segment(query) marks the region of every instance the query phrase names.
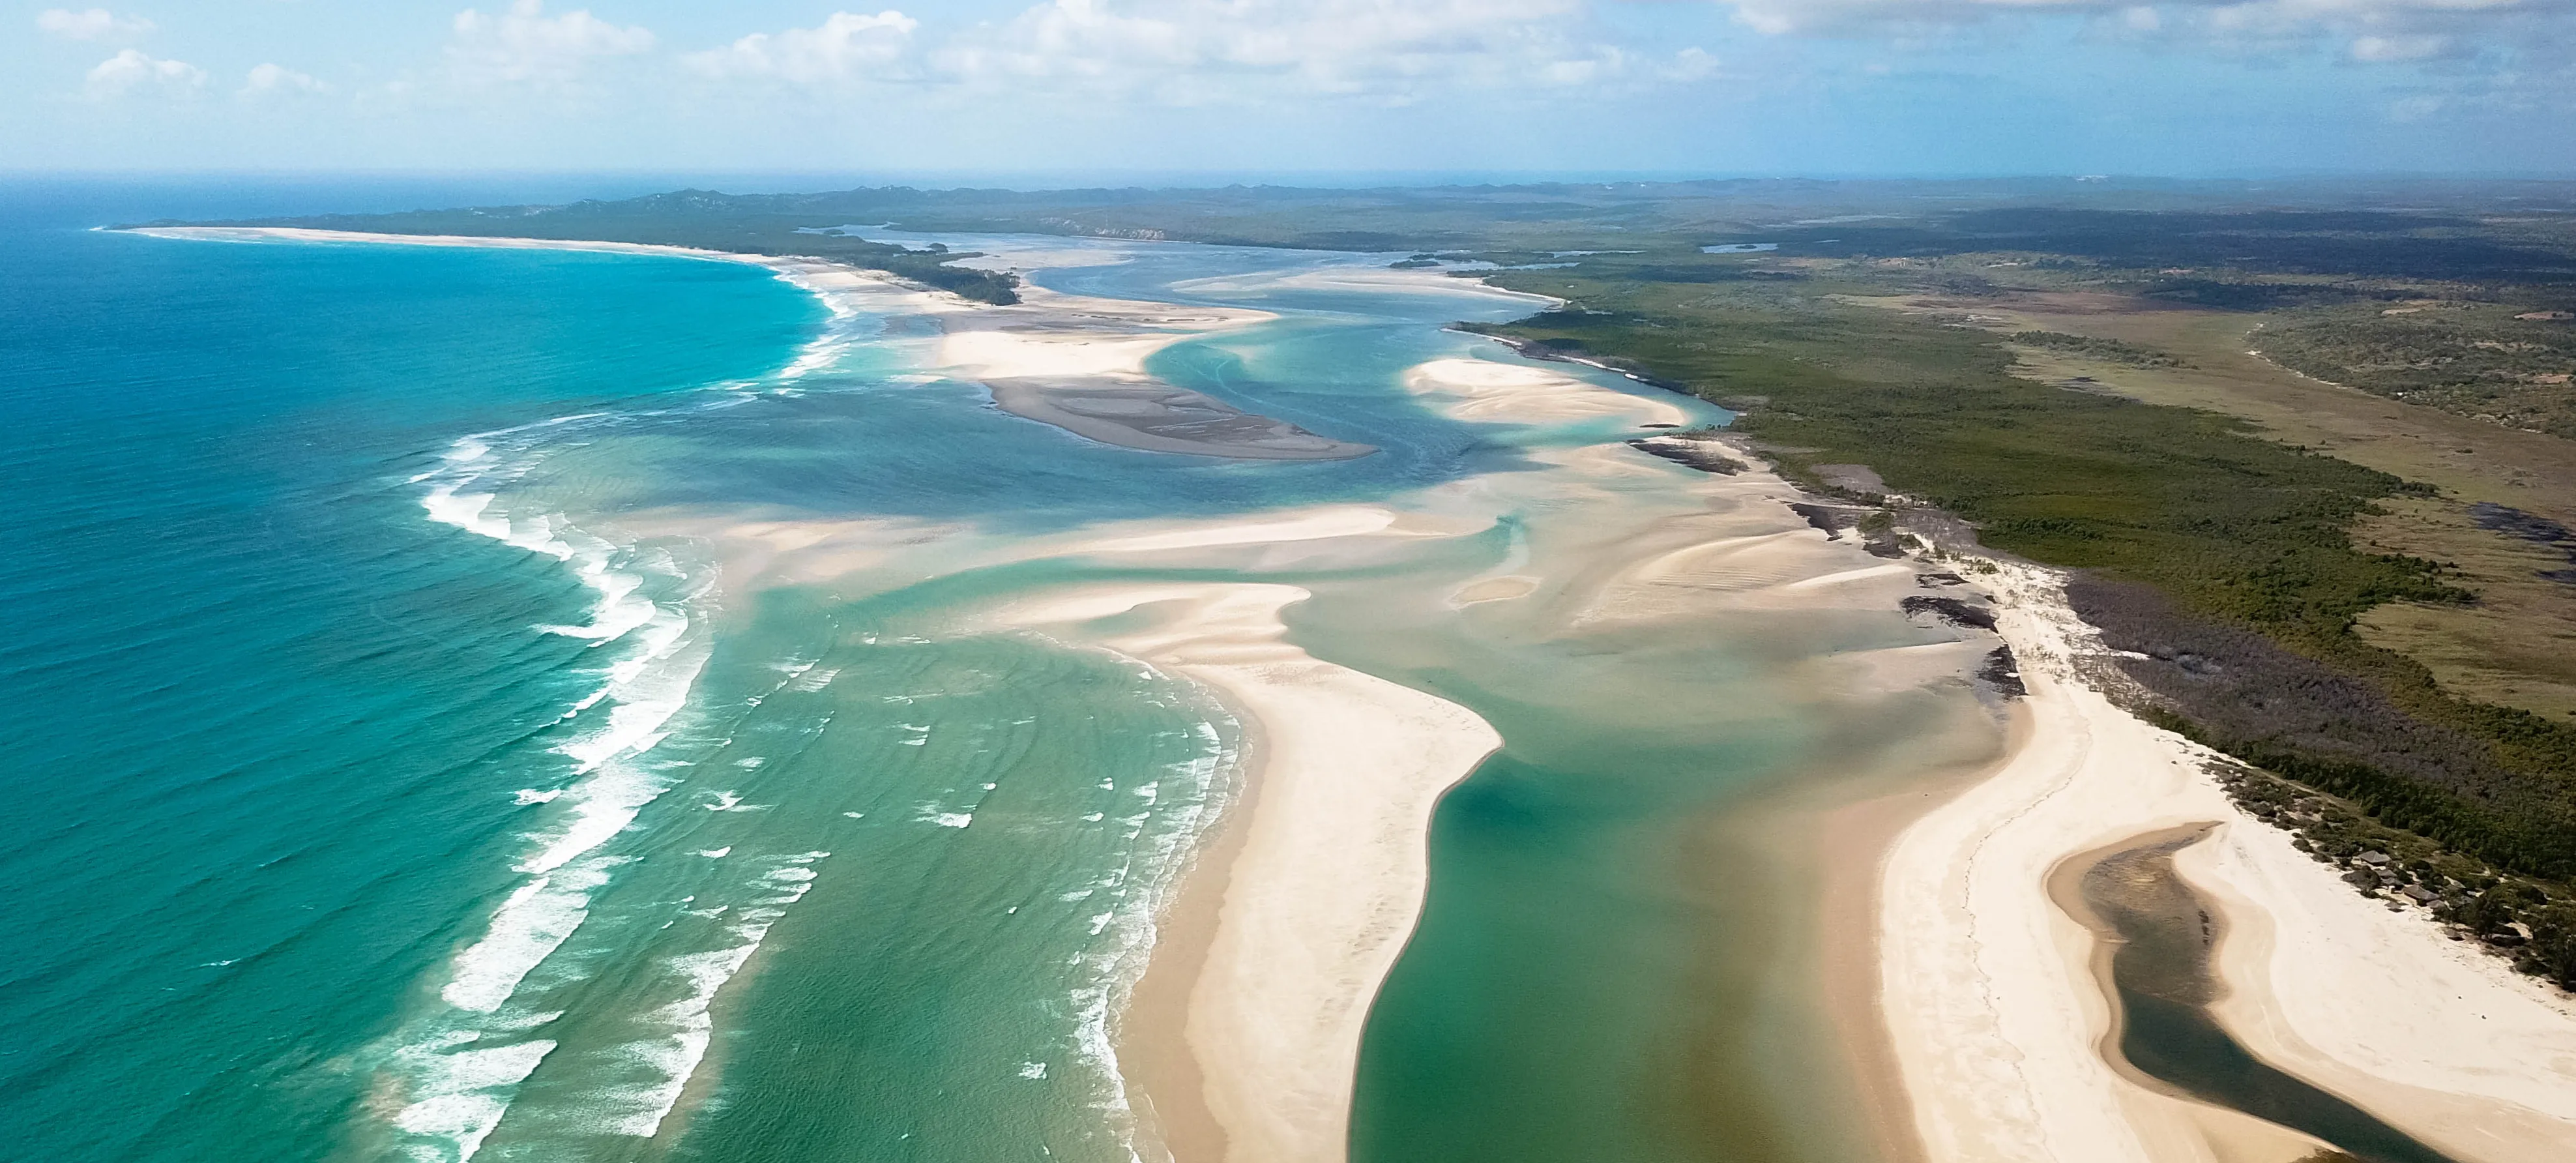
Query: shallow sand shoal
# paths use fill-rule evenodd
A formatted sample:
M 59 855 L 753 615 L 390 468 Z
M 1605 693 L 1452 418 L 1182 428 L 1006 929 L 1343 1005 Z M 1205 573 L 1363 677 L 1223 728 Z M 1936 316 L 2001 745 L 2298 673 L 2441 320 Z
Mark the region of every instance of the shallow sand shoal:
M 1158 379 L 1147 372 L 1147 361 L 1158 352 L 1189 338 L 1236 329 L 1278 318 L 1264 311 L 1071 296 L 1028 283 L 1019 302 L 949 319 L 934 364 L 957 378 L 979 381 L 991 391 L 996 406 L 1009 414 L 1052 425 L 1098 442 L 1149 451 L 1239 459 L 1336 460 L 1370 455 L 1376 447 L 1322 436 L 1281 421 L 1248 413 L 1213 398 Z
M 1678 425 L 1687 421 L 1688 415 L 1677 403 L 1614 391 L 1548 368 L 1487 360 L 1458 358 L 1430 361 L 1408 370 L 1404 383 L 1416 393 L 1448 397 L 1448 412 L 1463 420 L 1539 423 L 1601 419 L 1625 419 L 1632 423 Z
M 1894 1052 L 1931 1163 L 2198 1161 L 2284 1163 L 2300 1154 L 2299 1139 L 2244 1125 L 2245 1119 L 2141 1085 L 2104 1057 L 2111 1005 L 2094 971 L 2095 937 L 2048 898 L 2044 885 L 2061 861 L 2147 833 L 2199 822 L 2219 822 L 2218 834 L 2177 867 L 2219 902 L 2233 935 L 2223 943 L 2215 971 L 2233 993 L 2218 1015 L 2254 1051 L 2468 1163 L 2504 1163 L 2576 1155 L 2576 1018 L 2498 966 L 2469 966 L 2429 923 L 2361 899 L 2275 832 L 2238 813 L 2203 768 L 2206 752 L 2123 711 L 2085 680 L 2078 664 L 2096 648 L 2047 571 L 2007 564 L 1993 579 L 2003 630 L 2029 687 L 2026 737 L 2002 767 L 1904 830 L 1881 869 L 1879 990 Z
M 1248 818 L 1244 819 L 1179 1032 L 1199 1070 L 1206 1113 L 1223 1129 L 1227 1160 L 1302 1163 L 1341 1157 L 1363 1022 L 1371 1000 L 1410 932 L 1427 882 L 1427 831 L 1437 797 L 1501 744 L 1498 735 L 1473 713 L 1433 696 L 1314 658 L 1285 641 L 1279 611 L 1309 595 L 1298 587 L 1266 584 L 1156 583 L 1086 587 L 1013 604 L 994 616 L 998 625 L 1033 629 L 1075 626 L 1142 608 L 1155 624 L 1100 637 L 1099 645 L 1206 684 L 1257 725 L 1260 758 Z M 1157 1095 L 1158 1106 L 1189 1097 Z
M 1068 294 L 1024 283 L 1019 304 L 979 310 L 972 319 L 954 320 L 940 346 L 939 363 L 968 379 L 1008 379 L 1028 377 L 1146 376 L 1144 362 L 1157 351 L 1191 337 L 1233 330 L 1276 319 L 1271 313 L 1247 309 L 1121 300 Z

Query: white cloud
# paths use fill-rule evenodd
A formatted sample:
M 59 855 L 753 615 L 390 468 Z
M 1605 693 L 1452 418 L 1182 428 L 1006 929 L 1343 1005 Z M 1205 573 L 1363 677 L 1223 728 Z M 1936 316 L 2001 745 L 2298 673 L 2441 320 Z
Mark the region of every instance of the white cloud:
M 2291 47 L 2325 41 L 2343 44 L 2355 60 L 2375 62 L 2415 60 L 2472 51 L 2479 41 L 2510 48 L 2526 38 L 2518 31 L 2535 21 L 2564 20 L 2575 7 L 2567 0 L 2168 0 L 2147 6 L 2125 0 L 1718 0 L 1741 23 L 1769 35 L 1906 35 L 2012 16 L 2050 15 L 2098 18 L 2103 24 L 2133 35 L 2192 40 L 2240 50 Z
M 775 79 L 800 84 L 820 84 L 882 75 L 904 55 L 919 22 L 899 11 L 887 10 L 871 15 L 836 12 L 815 28 L 746 35 L 727 47 L 691 54 L 686 59 L 691 67 L 710 76 Z
M 85 91 L 93 100 L 107 100 L 140 93 L 180 96 L 192 94 L 204 87 L 207 77 L 203 70 L 184 62 L 153 57 L 134 49 L 125 49 L 91 69 L 86 76 Z
M 516 0 L 507 12 L 488 16 L 476 9 L 463 10 L 453 21 L 455 40 L 448 52 L 457 78 L 471 84 L 508 83 L 564 83 L 578 75 L 592 59 L 643 53 L 654 47 L 655 35 L 640 26 L 622 28 L 599 19 L 584 8 L 553 17 L 544 14 L 542 0 Z
M 139 17 L 121 17 L 99 7 L 78 11 L 57 8 L 41 11 L 36 18 L 37 27 L 44 32 L 76 40 L 90 40 L 138 36 L 153 29 L 153 22 Z
M 1635 55 L 1587 39 L 1583 0 L 1051 0 L 1004 23 L 961 36 L 936 57 L 942 72 L 962 81 L 1018 87 L 1047 86 L 1147 93 L 1173 104 L 1256 98 L 1272 92 L 1350 95 L 1402 101 L 1442 88 L 1599 85 L 1637 69 Z M 1672 70 L 1685 73 L 1705 67 L 1698 58 L 1677 58 Z
M 248 95 L 327 92 L 330 87 L 325 83 L 309 75 L 272 63 L 263 63 L 250 69 L 241 92 Z
M 2369 62 L 2417 60 L 2442 55 L 2449 46 L 2448 38 L 2435 35 L 2399 35 L 2395 36 L 2361 36 L 2351 42 L 2350 51 L 2354 59 Z

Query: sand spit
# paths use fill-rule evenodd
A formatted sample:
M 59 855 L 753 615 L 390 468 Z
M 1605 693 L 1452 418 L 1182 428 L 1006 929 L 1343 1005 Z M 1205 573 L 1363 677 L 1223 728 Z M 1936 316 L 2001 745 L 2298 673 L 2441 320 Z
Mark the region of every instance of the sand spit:
M 2083 679 L 2082 661 L 2100 648 L 2064 604 L 2053 573 L 2004 564 L 1991 585 L 2029 692 L 2022 742 L 2000 769 L 1907 827 L 1886 857 L 1880 878 L 1880 998 L 1918 1132 L 1931 1163 L 2288 1162 L 2308 1150 L 2305 1138 L 2141 1084 L 2104 1057 L 2111 1006 L 2094 970 L 2092 933 L 2049 900 L 2043 886 L 2061 861 L 2160 830 L 2215 821 L 2217 833 L 2176 860 L 2178 872 L 2222 907 L 2228 928 L 2214 965 L 2230 996 L 2215 1009 L 2222 1024 L 2252 1051 L 2467 1163 L 2512 1163 L 2576 1156 L 2576 1012 L 2544 991 L 2444 938 L 2430 923 L 2361 898 L 2275 831 L 2238 813 L 2203 769 L 2206 752 L 2123 711 Z
M 1500 420 L 1519 423 L 1541 423 L 1600 419 L 1623 420 L 1635 424 L 1682 424 L 1689 416 L 1676 402 L 1616 392 L 1548 368 L 1475 359 L 1444 359 L 1421 364 L 1406 373 L 1405 386 L 1416 393 L 1444 397 L 1449 412 L 1462 420 Z
M 818 260 L 622 242 L 338 231 L 287 227 L 143 227 L 131 232 L 158 237 L 203 241 L 353 242 L 498 249 L 534 249 L 676 257 L 759 265 L 821 298 L 837 317 L 861 310 L 945 317 L 947 333 L 932 366 L 986 384 L 1001 410 L 1103 443 L 1158 452 L 1243 459 L 1338 460 L 1370 455 L 1375 447 L 1327 438 L 1154 379 L 1143 368 L 1151 354 L 1192 336 L 1247 326 L 1276 317 L 1263 312 L 1089 298 L 1024 285 L 1021 305 L 999 307 L 971 303 L 950 294 L 916 288 L 885 275 Z
M 952 374 L 986 384 L 1003 411 L 1060 427 L 1099 442 L 1152 451 L 1244 459 L 1321 460 L 1351 459 L 1377 451 L 1373 446 L 1334 440 L 1277 420 L 1246 413 L 1205 395 L 1153 378 L 1144 365 L 1154 353 L 1191 337 L 1247 327 L 1276 317 L 1258 311 L 1112 300 L 1063 294 L 1032 286 L 1023 287 L 1023 303 L 951 317 L 937 362 Z
M 1094 638 L 1099 645 L 1211 686 L 1252 721 L 1261 754 L 1254 801 L 1189 1001 L 1182 1036 L 1203 1070 L 1205 1107 L 1225 1131 L 1228 1160 L 1309 1163 L 1341 1156 L 1362 1026 L 1369 1003 L 1411 930 L 1427 880 L 1427 830 L 1437 797 L 1501 744 L 1498 735 L 1473 713 L 1439 698 L 1313 658 L 1285 641 L 1279 611 L 1309 595 L 1297 587 L 1265 584 L 1142 584 L 1090 587 L 1014 604 L 994 616 L 998 626 L 1057 629 L 1143 609 L 1155 624 Z

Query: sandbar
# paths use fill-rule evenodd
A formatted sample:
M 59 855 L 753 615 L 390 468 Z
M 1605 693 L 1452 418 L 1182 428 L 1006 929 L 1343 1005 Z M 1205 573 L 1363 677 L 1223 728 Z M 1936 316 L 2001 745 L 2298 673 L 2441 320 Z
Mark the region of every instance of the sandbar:
M 1157 352 L 1192 337 L 1247 327 L 1276 317 L 1260 311 L 1115 300 L 1064 294 L 1028 285 L 1021 304 L 948 317 L 937 363 L 952 375 L 984 384 L 1002 411 L 1058 427 L 1101 443 L 1163 453 L 1261 460 L 1344 460 L 1372 454 L 1375 446 L 1325 437 L 1282 421 L 1253 414 L 1150 375 L 1145 362 Z
M 1473 713 L 1432 695 L 1315 659 L 1286 641 L 1279 611 L 1309 595 L 1298 587 L 1255 583 L 1154 583 L 1087 587 L 1014 603 L 993 616 L 995 626 L 1058 629 L 1143 609 L 1155 622 L 1092 639 L 1098 645 L 1203 683 L 1257 726 L 1259 768 L 1196 971 L 1179 1032 L 1199 1070 L 1206 1113 L 1223 1129 L 1225 1160 L 1308 1163 L 1342 1156 L 1361 1033 L 1369 1004 L 1411 930 L 1427 883 L 1427 830 L 1437 797 L 1501 744 L 1498 734 Z M 1159 1094 L 1159 1108 L 1194 1096 Z

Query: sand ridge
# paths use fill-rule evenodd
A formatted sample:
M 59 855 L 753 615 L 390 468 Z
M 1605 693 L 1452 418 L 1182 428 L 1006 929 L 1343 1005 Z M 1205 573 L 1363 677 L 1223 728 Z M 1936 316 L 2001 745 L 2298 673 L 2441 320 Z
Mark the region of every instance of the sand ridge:
M 1213 398 L 1154 378 L 1145 367 L 1151 356 L 1181 341 L 1275 320 L 1274 314 L 1247 309 L 1140 302 L 1071 295 L 1024 283 L 1021 303 L 950 317 L 935 362 L 951 375 L 985 384 L 1003 411 L 1060 427 L 1095 441 L 1151 451 L 1248 459 L 1317 460 L 1351 459 L 1375 452 L 1373 446 L 1324 437 L 1287 423 L 1246 413 Z
M 1123 1028 L 1121 1056 L 1167 1038 L 1193 1061 L 1194 1095 L 1149 1095 L 1149 1109 L 1205 1108 L 1225 1159 L 1325 1163 L 1342 1155 L 1361 1021 L 1422 906 L 1428 820 L 1439 795 L 1501 744 L 1491 726 L 1455 703 L 1310 656 L 1286 640 L 1282 612 L 1307 596 L 1301 587 L 1248 581 L 1085 585 L 1036 595 L 986 612 L 980 629 L 1040 633 L 1109 649 L 1204 684 L 1250 722 L 1254 786 L 1224 867 L 1193 870 L 1192 883 L 1221 885 L 1175 1029 Z M 1913 577 L 1815 529 L 1784 506 L 1800 494 L 1770 474 L 1704 475 L 1598 440 L 1531 448 L 1538 470 L 1453 482 L 1375 505 L 1326 505 L 1217 519 L 1127 521 L 1032 539 L 994 537 L 968 523 L 732 516 L 635 515 L 714 542 L 726 559 L 726 589 L 822 583 L 863 591 L 1010 561 L 1087 557 L 1134 565 L 1259 570 L 1385 560 L 1492 528 L 1501 513 L 1535 505 L 1552 514 L 1536 547 L 1450 589 L 1456 614 L 1529 602 L 1521 618 L 1545 633 L 1642 624 L 1693 610 L 1890 610 Z M 817 283 L 884 288 L 948 324 L 935 361 L 951 373 L 1005 385 L 1071 382 L 1146 390 L 1144 361 L 1173 342 L 1259 324 L 1266 313 L 1090 299 L 1033 289 L 1028 310 L 971 306 L 822 264 L 618 244 L 327 235 L 316 239 L 470 246 L 538 246 L 753 262 Z M 1554 440 L 1556 427 L 1687 422 L 1682 402 L 1606 388 L 1548 366 L 1453 358 L 1411 368 L 1404 383 L 1461 419 L 1526 426 Z M 1853 654 L 1824 664 L 1828 681 L 1870 691 L 1958 679 L 1967 652 L 1950 643 Z M 1352 285 L 1476 295 L 1497 292 L 1422 272 L 1332 270 L 1282 276 L 1275 285 Z M 1622 513 L 1641 496 L 1672 516 L 1603 524 L 1584 515 Z
M 1411 931 L 1426 886 L 1429 818 L 1439 795 L 1501 745 L 1498 734 L 1470 711 L 1434 696 L 1313 658 L 1286 641 L 1279 611 L 1309 595 L 1298 587 L 1255 583 L 1149 583 L 1088 587 L 1012 604 L 991 616 L 994 626 L 1029 629 L 1071 626 L 1137 610 L 1157 615 L 1152 626 L 1099 636 L 1096 644 L 1208 685 L 1256 723 L 1262 747 L 1257 807 L 1232 864 L 1213 936 L 1190 994 L 1184 1036 L 1204 1069 L 1204 1102 L 1226 1132 L 1228 1160 L 1300 1161 L 1339 1158 L 1347 1137 L 1350 1088 L 1369 1002 Z
M 1683 424 L 1689 415 L 1674 401 L 1612 391 L 1548 367 L 1488 360 L 1451 358 L 1427 362 L 1407 371 L 1404 386 L 1419 394 L 1449 397 L 1448 412 L 1463 420 L 1499 419 L 1517 423 L 1602 419 L 1625 420 L 1633 424 Z

